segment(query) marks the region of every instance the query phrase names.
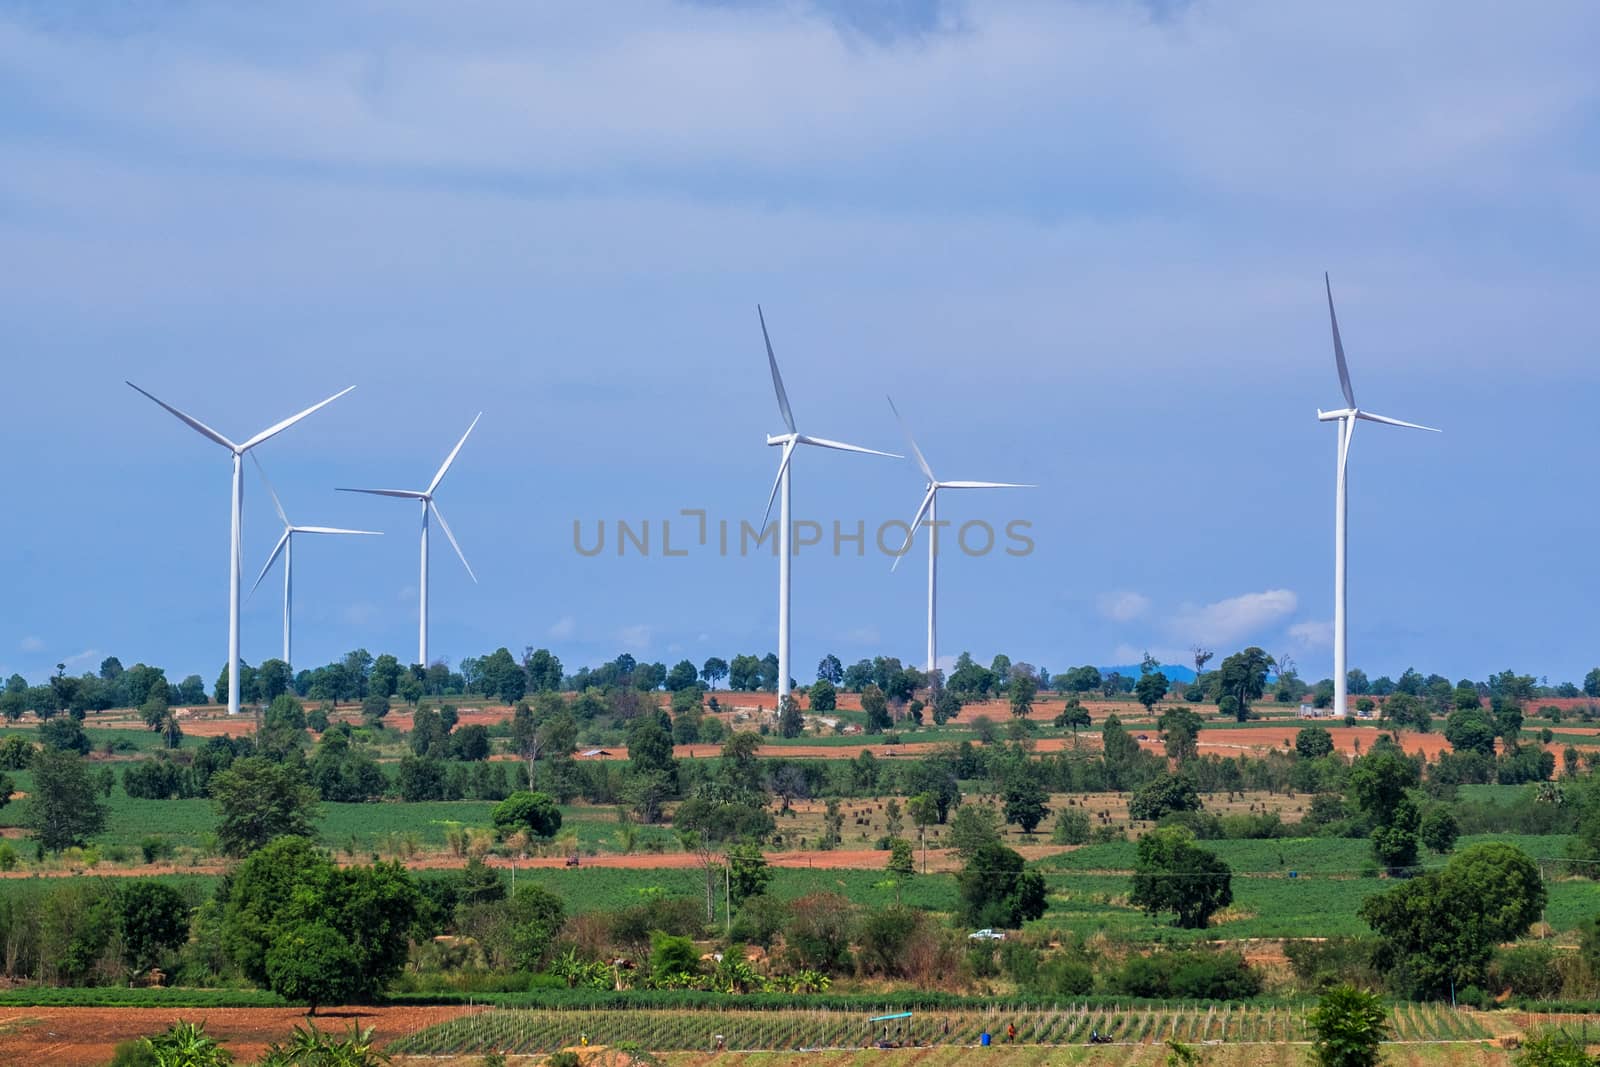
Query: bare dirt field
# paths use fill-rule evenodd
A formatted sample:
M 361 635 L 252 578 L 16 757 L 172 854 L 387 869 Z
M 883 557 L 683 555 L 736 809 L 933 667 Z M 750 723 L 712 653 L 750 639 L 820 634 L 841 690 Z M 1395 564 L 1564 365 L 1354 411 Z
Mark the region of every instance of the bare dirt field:
M 1305 725 L 1321 725 L 1317 723 L 1305 723 L 1292 726 L 1268 726 L 1213 730 L 1201 729 L 1198 736 L 1200 750 L 1212 750 L 1220 754 L 1292 749 L 1297 732 Z M 1381 733 L 1371 727 L 1326 727 L 1333 739 L 1336 750 L 1347 755 L 1369 750 Z M 1408 754 L 1424 753 L 1431 759 L 1450 748 L 1444 737 L 1438 733 L 1420 734 L 1407 732 L 1400 735 L 1401 745 Z M 1152 734 L 1148 740 L 1140 742 L 1147 748 L 1161 750 L 1161 742 Z
M 237 1062 L 250 1063 L 271 1043 L 284 1040 L 296 1025 L 305 1025 L 304 1013 L 298 1008 L 76 1008 L 32 1007 L 0 1009 L 0 1063 L 99 1067 L 109 1061 L 118 1042 L 161 1032 L 177 1021 L 204 1022 L 209 1035 L 226 1041 Z M 360 1007 L 322 1009 L 314 1021 L 324 1031 L 343 1032 L 353 1025 L 375 1028 L 375 1036 L 385 1042 L 476 1010 L 462 1006 Z

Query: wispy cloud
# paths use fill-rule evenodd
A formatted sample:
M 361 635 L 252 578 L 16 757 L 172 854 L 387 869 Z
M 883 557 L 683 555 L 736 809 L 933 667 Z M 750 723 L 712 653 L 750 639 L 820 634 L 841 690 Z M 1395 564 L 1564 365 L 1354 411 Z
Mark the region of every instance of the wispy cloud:
M 654 631 L 652 625 L 639 623 L 625 626 L 617 631 L 617 639 L 630 650 L 642 652 L 650 647 Z
M 67 657 L 61 661 L 69 670 L 79 666 L 89 664 L 101 658 L 101 652 L 96 649 L 87 649 Z
M 1299 600 L 1293 591 L 1285 589 L 1271 589 L 1263 591 L 1247 593 L 1200 606 L 1186 605 L 1173 614 L 1167 625 L 1173 636 L 1183 641 L 1194 641 L 1210 645 L 1229 646 L 1279 623 L 1296 609 Z
M 44 641 L 36 636 L 29 635 L 20 642 L 20 650 L 27 653 L 34 653 L 42 651 L 46 648 Z
M 1333 623 L 1328 620 L 1306 620 L 1291 625 L 1288 629 L 1288 635 L 1297 646 L 1304 648 L 1316 648 L 1331 645 L 1333 637 Z
M 558 641 L 571 639 L 576 634 L 576 620 L 570 614 L 562 617 L 548 627 L 546 633 L 549 638 Z
M 1147 596 L 1133 591 L 1117 591 L 1099 594 L 1096 600 L 1097 609 L 1102 617 L 1118 623 L 1130 622 L 1143 616 L 1149 609 L 1151 602 Z

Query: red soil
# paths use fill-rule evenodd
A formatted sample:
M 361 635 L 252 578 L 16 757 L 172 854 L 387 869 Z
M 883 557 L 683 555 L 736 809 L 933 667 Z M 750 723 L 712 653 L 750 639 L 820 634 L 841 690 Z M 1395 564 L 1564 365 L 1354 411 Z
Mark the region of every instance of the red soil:
M 305 1025 L 304 1012 L 295 1008 L 31 1008 L 8 1008 L 0 1012 L 0 1063 L 62 1065 L 66 1067 L 92 1067 L 110 1062 L 116 1043 L 161 1032 L 179 1020 L 205 1023 L 208 1034 L 225 1042 L 239 1064 L 253 1062 L 270 1043 L 283 1041 L 296 1025 Z M 342 1033 L 354 1024 L 362 1028 L 373 1027 L 380 1042 L 389 1042 L 412 1032 L 476 1010 L 461 1006 L 433 1006 L 425 1007 L 359 1007 L 322 1009 L 314 1021 L 323 1031 Z

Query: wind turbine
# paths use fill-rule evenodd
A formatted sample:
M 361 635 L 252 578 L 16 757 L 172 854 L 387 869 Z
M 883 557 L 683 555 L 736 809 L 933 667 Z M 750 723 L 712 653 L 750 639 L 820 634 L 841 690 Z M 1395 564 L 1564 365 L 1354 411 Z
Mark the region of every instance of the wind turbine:
M 335 535 L 382 535 L 375 531 L 309 526 L 296 526 L 290 522 L 258 459 L 252 455 L 261 478 L 284 525 L 284 531 L 265 563 L 249 595 L 253 595 L 281 553 L 284 559 L 283 636 L 283 663 L 292 666 L 292 547 L 294 534 Z
M 242 457 L 250 450 L 356 388 L 351 386 L 311 407 L 274 425 L 241 443 L 235 443 L 196 419 L 170 405 L 128 381 L 128 385 L 166 410 L 206 438 L 229 449 L 232 455 L 232 477 L 229 592 L 228 714 L 236 716 L 240 711 L 239 629 L 240 619 L 240 561 L 243 494 Z
M 985 489 L 1034 487 L 1030 484 L 977 481 L 940 481 L 936 478 L 907 425 L 890 397 L 889 404 L 906 437 L 917 464 L 927 480 L 926 491 L 919 508 L 910 523 L 904 545 L 891 567 L 891 573 L 896 569 L 901 558 L 910 550 L 917 529 L 926 514 L 929 529 L 927 641 L 927 669 L 931 674 L 937 667 L 936 651 L 937 495 L 941 489 Z
M 428 666 L 428 599 L 429 577 L 429 515 L 431 511 L 475 584 L 477 579 L 442 514 L 434 501 L 434 494 L 482 415 L 481 411 L 474 419 L 425 490 L 343 489 L 338 490 L 421 501 L 422 507 L 419 593 L 420 610 L 419 625 L 419 665 Z
M 1337 368 L 1346 408 L 1327 412 L 1318 409 L 1318 420 L 1339 422 L 1336 483 L 1335 551 L 1334 692 L 1333 715 L 1342 718 L 1347 712 L 1347 479 L 1346 474 L 1350 444 L 1357 421 L 1364 420 L 1393 426 L 1436 432 L 1440 430 L 1360 410 L 1356 407 L 1331 292 L 1331 284 L 1325 271 L 1325 281 Z
M 767 446 L 782 446 L 780 465 L 760 527 L 765 530 L 774 499 L 781 493 L 778 539 L 779 567 L 779 631 L 778 638 L 779 676 L 778 683 L 779 705 L 790 695 L 790 474 L 791 460 L 797 446 L 804 445 L 891 458 L 904 458 L 894 454 L 798 433 L 764 320 L 764 314 L 758 304 L 758 311 L 779 410 L 788 433 L 766 436 Z

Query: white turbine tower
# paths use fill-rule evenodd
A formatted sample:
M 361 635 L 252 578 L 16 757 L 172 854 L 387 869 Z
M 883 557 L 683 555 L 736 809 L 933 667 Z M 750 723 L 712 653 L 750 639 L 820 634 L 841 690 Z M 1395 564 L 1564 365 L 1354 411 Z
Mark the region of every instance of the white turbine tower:
M 445 519 L 434 501 L 434 494 L 482 415 L 481 411 L 474 419 L 425 490 L 343 489 L 338 490 L 421 501 L 422 507 L 419 594 L 419 664 L 428 667 L 428 600 L 429 578 L 429 512 L 435 517 L 470 577 L 476 583 L 477 579 Z
M 1357 421 L 1363 420 L 1399 427 L 1441 432 L 1436 429 L 1360 410 L 1356 406 L 1331 293 L 1331 285 L 1325 272 L 1325 281 L 1336 362 L 1341 388 L 1347 408 L 1325 412 L 1318 408 L 1318 420 L 1339 423 L 1336 482 L 1335 556 L 1334 683 L 1335 690 L 1332 714 L 1339 719 L 1347 713 L 1347 464 L 1351 440 Z
M 292 580 L 293 538 L 295 534 L 329 535 L 381 535 L 375 531 L 294 525 L 288 519 L 284 509 L 258 459 L 252 455 L 263 483 L 284 526 L 284 531 L 268 558 L 250 592 L 251 597 L 281 553 L 284 560 L 283 624 L 283 662 L 292 667 Z
M 894 454 L 798 433 L 764 321 L 764 315 L 758 304 L 758 311 L 780 414 L 787 427 L 787 433 L 766 436 L 768 446 L 782 446 L 780 465 L 760 527 L 765 529 L 774 498 L 781 495 L 778 538 L 779 568 L 779 629 L 778 640 L 779 676 L 778 683 L 779 705 L 790 693 L 790 469 L 792 457 L 797 445 L 809 445 L 842 451 L 895 458 L 903 458 Z
M 916 462 L 927 480 L 925 494 L 917 511 L 910 523 L 904 544 L 891 567 L 891 572 L 896 569 L 900 560 L 910 550 L 917 530 L 925 515 L 929 529 L 927 639 L 927 671 L 934 672 L 937 664 L 936 647 L 937 531 L 937 494 L 942 489 L 985 489 L 1034 487 L 1030 484 L 977 481 L 940 481 L 936 478 L 907 425 L 890 397 L 889 404 L 907 439 Z
M 229 594 L 228 713 L 236 716 L 240 711 L 239 629 L 240 617 L 240 561 L 243 495 L 242 460 L 245 453 L 352 390 L 352 386 L 301 412 L 274 425 L 241 443 L 235 443 L 199 421 L 150 394 L 130 381 L 125 383 L 159 405 L 206 438 L 229 449 L 232 455 L 232 477 Z

